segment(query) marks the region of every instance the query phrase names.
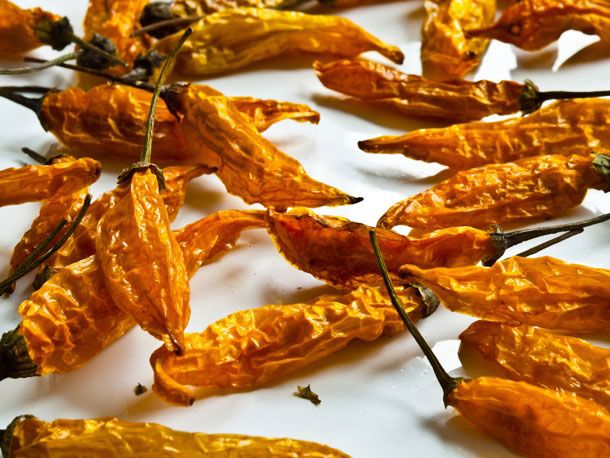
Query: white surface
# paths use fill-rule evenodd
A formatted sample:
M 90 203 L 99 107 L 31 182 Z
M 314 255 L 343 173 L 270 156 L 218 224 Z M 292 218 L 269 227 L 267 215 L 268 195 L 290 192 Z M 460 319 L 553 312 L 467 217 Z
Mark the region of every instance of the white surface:
M 159 422 L 176 429 L 206 432 L 226 432 L 307 439 L 332 445 L 357 457 L 432 456 L 512 456 L 504 448 L 469 425 L 451 409 L 443 409 L 441 391 L 428 364 L 423 361 L 413 340 L 406 335 L 371 343 L 357 342 L 343 351 L 267 387 L 253 391 L 201 399 L 189 408 L 171 406 L 157 399 L 151 391 L 138 398 L 132 390 L 138 382 L 150 388 L 153 375 L 147 359 L 160 342 L 136 328 L 81 369 L 61 376 L 0 381 L 0 428 L 17 416 L 28 412 L 44 419 L 116 416 L 126 420 Z M 230 75 L 205 81 L 229 95 L 246 95 L 307 103 L 322 113 L 319 126 L 282 122 L 265 134 L 283 150 L 300 160 L 311 176 L 366 199 L 355 206 L 318 210 L 371 224 L 395 201 L 424 189 L 437 181 L 434 176 L 442 167 L 408 160 L 401 156 L 367 155 L 356 148 L 357 140 L 431 125 L 353 101 L 341 101 L 341 96 L 323 88 L 303 59 L 283 61 L 279 59 Z M 274 303 L 292 303 L 331 290 L 310 276 L 291 267 L 276 252 L 264 230 L 246 233 L 238 248 L 216 263 L 202 269 L 192 280 L 192 317 L 188 331 L 197 331 L 233 311 Z M 525 53 L 495 41 L 475 77 L 494 79 L 532 79 L 543 89 L 589 90 L 609 88 L 610 52 L 593 45 L 575 56 L 571 55 L 593 40 L 575 32 L 563 36 L 559 46 L 536 53 Z M 340 12 L 382 39 L 400 46 L 407 56 L 403 71 L 419 72 L 419 33 L 423 12 L 420 2 L 402 2 L 362 7 Z M 0 99 L 0 169 L 28 161 L 19 151 L 24 145 L 43 152 L 53 141 L 52 136 L 43 132 L 32 112 Z M 473 320 L 442 309 L 419 325 L 448 369 L 460 374 L 456 337 Z M 239 198 L 227 195 L 217 177 L 204 176 L 191 185 L 184 208 L 174 226 L 180 226 L 216 210 L 245 207 Z M 570 261 L 608 268 L 607 248 L 610 244 L 608 224 L 587 229 L 585 233 L 545 252 Z M 36 215 L 36 204 L 0 208 L 0 265 L 5 267 L 13 247 Z M 54 70 L 26 79 L 1 78 L 0 84 L 40 84 L 68 88 L 73 76 L 67 71 Z M 12 330 L 20 320 L 15 307 L 27 292 L 28 280 L 19 283 L 19 294 L 0 302 L 0 331 Z M 592 191 L 582 206 L 568 215 L 573 220 L 610 211 L 610 204 L 601 192 Z M 68 15 L 76 26 L 82 21 L 86 1 L 74 2 L 40 2 L 46 9 Z M 102 178 L 92 188 L 96 195 L 112 187 L 120 164 L 106 164 Z M 318 407 L 290 395 L 298 385 L 310 384 L 323 402 Z M 36 1 L 19 1 L 22 6 L 33 6 Z M 37 55 L 51 55 L 41 49 Z

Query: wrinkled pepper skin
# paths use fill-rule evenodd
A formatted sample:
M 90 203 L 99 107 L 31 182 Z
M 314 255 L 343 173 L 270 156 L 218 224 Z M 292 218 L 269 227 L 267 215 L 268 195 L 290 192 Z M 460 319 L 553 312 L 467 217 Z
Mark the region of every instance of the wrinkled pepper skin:
M 426 11 L 426 18 L 422 27 L 422 40 L 421 51 L 422 71 L 423 77 L 439 80 L 445 80 L 462 77 L 478 66 L 489 43 L 489 38 L 466 38 L 463 30 L 483 27 L 494 23 L 496 8 L 496 0 L 426 0 L 424 3 Z
M 577 30 L 585 34 L 598 35 L 602 41 L 610 41 L 610 7 L 605 0 L 524 0 L 511 4 L 501 15 L 497 22 L 489 27 L 473 27 L 468 31 L 467 36 L 472 37 L 481 37 L 498 40 L 515 45 L 522 49 L 532 51 L 540 49 L 556 41 L 564 31 Z
M 312 15 L 298 12 L 251 8 L 239 8 L 219 12 L 209 15 L 193 26 L 194 33 L 181 49 L 176 61 L 176 70 L 191 76 L 201 76 L 232 71 L 262 60 L 282 55 L 298 53 L 332 54 L 348 57 L 353 57 L 367 51 L 376 51 L 395 63 L 402 63 L 404 56 L 399 48 L 386 44 L 345 18 L 336 16 Z M 173 48 L 180 37 L 181 32 L 158 41 L 154 46 L 159 52 L 166 53 Z
M 421 193 L 394 204 L 379 220 L 378 225 L 387 228 L 402 225 L 429 230 L 468 224 L 474 227 L 487 227 L 492 224 L 503 224 L 556 216 L 580 204 L 589 189 L 610 190 L 610 182 L 592 166 L 595 155 L 546 155 L 503 164 L 491 164 L 461 172 Z
M 413 265 L 405 265 L 400 269 L 401 278 L 415 280 L 430 288 L 448 309 L 483 319 L 516 325 L 525 324 L 560 331 L 581 333 L 610 330 L 610 304 L 607 299 L 610 295 L 609 270 L 568 263 L 549 257 L 531 258 L 512 257 L 496 263 L 491 267 L 476 267 L 422 269 Z
M 231 97 L 230 99 L 238 110 L 252 119 L 257 130 L 260 132 L 267 130 L 270 126 L 280 121 L 288 119 L 303 123 L 306 122 L 314 124 L 318 124 L 320 119 L 320 114 L 307 105 L 273 100 L 267 100 L 250 97 Z
M 245 7 L 260 8 L 276 8 L 281 7 L 285 4 L 289 5 L 292 0 L 193 0 L 174 0 L 171 9 L 174 15 L 179 17 L 194 16 L 199 16 L 204 14 L 208 14 L 228 9 L 232 9 Z
M 96 181 L 101 173 L 101 163 L 87 157 L 75 160 L 55 163 L 47 165 L 36 165 L 0 170 L 0 206 L 12 205 L 45 200 L 50 198 L 70 195 L 86 187 Z
M 269 224 L 269 232 L 278 250 L 292 265 L 330 284 L 341 287 L 354 288 L 361 284 L 381 282 L 381 277 L 370 243 L 369 226 L 337 217 L 317 215 L 306 209 L 294 209 L 286 214 L 270 212 L 268 216 Z M 377 229 L 377 237 L 388 268 L 391 274 L 396 275 L 401 266 L 408 263 L 415 263 L 421 267 L 456 266 L 465 266 L 477 264 L 481 260 L 493 257 L 496 252 L 489 233 L 469 227 L 457 227 L 428 233 L 419 238 L 407 237 L 390 230 Z
M 574 395 L 538 387 L 522 382 L 516 382 L 494 377 L 482 377 L 475 380 L 461 382 L 448 396 L 447 403 L 457 409 L 462 416 L 518 454 L 524 456 L 540 458 L 572 458 L 593 457 L 598 458 L 610 456 L 610 413 L 595 402 Z
M 539 386 L 569 392 L 598 403 L 606 409 L 610 409 L 610 350 L 594 346 L 584 340 L 578 338 L 554 334 L 544 329 L 528 326 L 511 326 L 504 324 L 485 321 L 477 321 L 468 327 L 460 336 L 461 343 L 460 352 L 475 352 L 494 365 L 507 377 L 513 380 L 523 381 Z
M 170 221 L 158 188 L 157 176 L 149 169 L 136 172 L 131 179 L 129 192 L 101 218 L 97 228 L 96 248 L 108 290 L 114 302 L 123 310 L 134 318 L 142 328 L 164 342 L 171 351 L 180 352 L 184 349 L 184 330 L 190 318 L 190 291 L 183 253 L 169 226 Z
M 485 80 L 473 82 L 465 80 L 438 81 L 424 78 L 420 76 L 403 73 L 394 68 L 370 61 L 362 60 L 342 60 L 329 63 L 315 62 L 314 67 L 318 77 L 324 86 L 363 101 L 386 106 L 408 116 L 427 119 L 435 119 L 454 122 L 462 122 L 480 119 L 493 114 L 510 114 L 520 110 L 519 97 L 525 86 L 514 81 L 503 81 L 496 83 Z
M 167 401 L 183 405 L 192 405 L 196 396 L 193 386 L 209 390 L 224 389 L 238 390 L 259 387 L 342 349 L 353 339 L 372 341 L 384 335 L 395 335 L 404 328 L 383 287 L 362 286 L 347 294 L 322 296 L 312 302 L 287 305 L 270 305 L 236 312 L 210 325 L 202 333 L 185 335 L 186 349 L 184 356 L 178 356 L 161 347 L 152 354 L 150 361 L 155 373 L 154 391 Z M 421 317 L 422 307 L 416 292 L 411 287 L 398 292 L 413 320 Z
M 285 438 L 270 438 L 231 434 L 210 434 L 176 431 L 158 424 L 129 422 L 110 417 L 95 419 L 62 419 L 46 422 L 29 415 L 16 418 L 6 430 L 11 436 L 2 438 L 4 458 L 56 458 L 83 457 L 100 458 L 112 456 L 118 457 L 135 456 L 142 458 L 160 457 L 165 458 L 179 457 L 210 458 L 248 458 L 275 456 L 281 457 L 297 456 L 305 458 L 349 458 L 343 452 L 318 443 Z
M 428 162 L 437 162 L 453 169 L 467 169 L 490 163 L 501 163 L 514 161 L 528 157 L 551 154 L 590 154 L 592 150 L 603 152 L 610 150 L 610 127 L 606 121 L 610 108 L 610 100 L 599 98 L 556 101 L 525 117 L 517 117 L 495 122 L 475 122 L 459 124 L 444 128 L 420 129 L 401 136 L 384 136 L 359 142 L 359 147 L 366 152 L 403 154 L 407 157 Z
M 43 45 L 38 36 L 37 28 L 40 22 L 45 21 L 55 21 L 61 18 L 57 15 L 45 11 L 40 8 L 23 9 L 8 0 L 0 0 L 0 57 L 14 57 L 37 48 Z

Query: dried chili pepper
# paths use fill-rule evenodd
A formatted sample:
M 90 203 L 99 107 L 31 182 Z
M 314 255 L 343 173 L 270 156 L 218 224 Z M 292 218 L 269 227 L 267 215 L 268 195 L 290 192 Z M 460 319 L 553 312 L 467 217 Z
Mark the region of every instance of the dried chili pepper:
M 273 100 L 267 100 L 250 97 L 230 97 L 231 101 L 239 111 L 248 116 L 253 120 L 256 127 L 259 132 L 265 131 L 272 125 L 282 120 L 289 119 L 300 122 L 308 122 L 314 124 L 318 124 L 320 118 L 320 114 L 307 105 Z
M 610 151 L 610 131 L 605 119 L 610 108 L 610 101 L 605 99 L 559 100 L 526 117 L 517 117 L 495 122 L 473 122 L 442 128 L 417 130 L 401 136 L 384 136 L 359 142 L 359 146 L 362 150 L 373 153 L 392 153 L 403 154 L 408 157 L 429 162 L 437 162 L 454 169 L 466 169 L 490 163 L 502 163 L 545 154 L 589 154 L 592 149 L 602 152 Z
M 460 354 L 475 352 L 491 363 L 510 379 L 524 381 L 535 385 L 577 394 L 579 396 L 595 401 L 607 409 L 610 408 L 610 350 L 594 346 L 582 339 L 555 334 L 543 329 L 529 326 L 510 326 L 505 324 L 486 321 L 477 321 L 468 327 L 460 336 L 461 343 Z
M 489 39 L 495 39 L 518 46 L 523 49 L 533 51 L 544 47 L 556 41 L 562 33 L 568 30 L 577 30 L 585 34 L 598 35 L 602 41 L 610 40 L 609 28 L 610 24 L 610 8 L 607 2 L 598 0 L 522 0 L 509 6 L 495 23 L 488 27 L 474 28 L 465 32 L 467 37 L 483 37 Z
M 451 377 L 445 370 L 423 337 L 403 309 L 401 299 L 396 295 L 373 230 L 371 238 L 377 260 L 393 304 L 403 322 L 426 356 L 442 389 L 445 406 L 451 405 L 464 417 L 514 451 L 525 456 L 547 457 L 605 456 L 610 453 L 610 415 L 607 410 L 595 402 L 571 394 L 538 387 L 522 382 L 516 382 L 494 377 L 482 377 L 472 380 Z
M 602 155 L 549 155 L 529 158 L 503 164 L 490 164 L 461 172 L 421 193 L 394 204 L 379 220 L 378 225 L 387 228 L 402 224 L 417 228 L 431 230 L 459 225 L 465 222 L 475 227 L 486 227 L 490 224 L 502 224 L 556 216 L 581 203 L 589 189 L 610 190 L 609 172 L 610 158 Z
M 110 417 L 84 420 L 64 419 L 45 422 L 31 415 L 24 415 L 14 419 L 0 437 L 1 450 L 5 458 L 76 456 L 86 456 L 96 458 L 109 455 L 118 456 L 153 456 L 166 458 L 176 456 L 203 457 L 213 457 L 297 456 L 305 458 L 349 458 L 347 454 L 331 447 L 313 442 L 286 438 L 271 438 L 232 434 L 210 434 L 176 431 L 158 424 L 129 422 Z
M 366 51 L 376 51 L 396 63 L 402 63 L 404 56 L 400 50 L 379 40 L 347 19 L 336 16 L 310 15 L 297 12 L 250 8 L 239 8 L 215 13 L 207 16 L 194 26 L 195 32 L 178 57 L 176 66 L 179 71 L 189 75 L 205 75 L 235 70 L 257 61 L 289 53 L 300 52 L 334 54 L 349 57 L 355 56 Z M 173 35 L 159 41 L 155 46 L 156 50 L 163 52 L 173 47 L 180 35 Z
M 426 18 L 422 27 L 422 34 L 421 57 L 423 75 L 428 78 L 440 80 L 445 80 L 462 77 L 478 66 L 489 43 L 489 38 L 469 38 L 465 36 L 464 30 L 490 25 L 494 20 L 496 9 L 496 0 L 441 0 L 437 1 L 425 0 Z
M 270 305 L 236 312 L 210 325 L 201 333 L 185 335 L 185 354 L 179 357 L 162 346 L 152 354 L 150 361 L 155 373 L 154 391 L 166 400 L 177 404 L 188 405 L 193 404 L 196 394 L 191 387 L 195 386 L 209 390 L 221 388 L 228 389 L 241 389 L 258 387 L 323 358 L 343 348 L 351 341 L 356 339 L 371 341 L 383 335 L 395 335 L 404 328 L 382 288 L 364 285 L 346 294 L 322 296 L 311 302 L 286 305 Z M 400 293 L 407 305 L 405 309 L 417 319 L 430 313 L 416 289 L 407 287 Z
M 491 267 L 470 266 L 472 267 L 422 269 L 413 265 L 404 265 L 400 271 L 400 276 L 418 281 L 433 290 L 450 310 L 472 315 L 486 320 L 504 322 L 511 324 L 524 324 L 571 332 L 591 332 L 610 329 L 610 305 L 607 299 L 610 292 L 610 271 L 576 264 L 569 264 L 551 257 L 525 258 L 515 256 L 498 262 Z
M 53 22 L 58 21 L 60 17 L 52 13 L 44 11 L 40 8 L 23 9 L 7 0 L 0 0 L 0 55 L 4 57 L 20 54 L 36 49 L 44 44 L 41 40 L 38 33 L 38 25 L 42 22 Z

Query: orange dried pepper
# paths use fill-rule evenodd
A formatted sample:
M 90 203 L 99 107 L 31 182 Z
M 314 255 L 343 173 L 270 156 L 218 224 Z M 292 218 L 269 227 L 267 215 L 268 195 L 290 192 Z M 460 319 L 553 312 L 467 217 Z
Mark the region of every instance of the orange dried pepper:
M 311 15 L 298 12 L 256 8 L 238 8 L 222 11 L 206 16 L 194 26 L 194 33 L 179 54 L 176 69 L 188 75 L 205 75 L 231 71 L 268 58 L 299 52 L 322 54 L 332 54 L 349 57 L 368 51 L 377 51 L 395 63 L 402 63 L 404 56 L 399 48 L 386 44 L 345 18 L 337 16 Z M 175 46 L 180 34 L 175 34 L 161 40 L 155 44 L 155 49 L 163 53 Z
M 490 163 L 501 163 L 519 160 L 526 157 L 550 154 L 589 154 L 593 148 L 601 153 L 610 150 L 610 129 L 605 121 L 607 114 L 610 109 L 610 101 L 605 99 L 559 100 L 526 117 L 518 117 L 495 122 L 474 122 L 459 124 L 444 128 L 420 129 L 401 136 L 384 136 L 359 142 L 359 146 L 362 150 L 373 153 L 392 153 L 403 154 L 407 157 L 428 162 L 437 162 L 455 169 L 466 169 Z
M 154 391 L 167 401 L 184 405 L 192 404 L 196 395 L 191 387 L 195 386 L 209 390 L 221 388 L 238 389 L 259 387 L 342 349 L 353 339 L 372 341 L 383 335 L 395 335 L 403 329 L 399 318 L 381 288 L 364 285 L 346 294 L 322 296 L 311 302 L 286 305 L 270 305 L 236 312 L 210 325 L 201 333 L 185 335 L 185 354 L 179 357 L 162 346 L 152 354 L 150 361 L 155 373 Z M 421 318 L 426 308 L 417 292 L 412 288 L 407 287 L 400 293 L 407 305 L 406 310 L 416 318 Z
M 422 27 L 422 34 L 421 57 L 423 75 L 428 78 L 440 80 L 445 80 L 462 77 L 478 66 L 489 43 L 489 39 L 483 38 L 469 38 L 465 36 L 464 30 L 490 25 L 494 20 L 496 9 L 496 0 L 442 0 L 436 1 L 428 0 L 424 2 L 426 13 L 426 18 Z
M 543 329 L 529 326 L 511 326 L 504 324 L 485 321 L 477 321 L 468 327 L 460 336 L 461 343 L 460 354 L 475 352 L 491 363 L 510 379 L 524 381 L 535 385 L 567 392 L 595 401 L 607 409 L 610 408 L 610 350 L 594 346 L 584 340 L 573 337 L 558 335 Z
M 545 155 L 502 164 L 491 164 L 461 172 L 421 193 L 394 204 L 379 220 L 378 225 L 387 228 L 402 224 L 417 228 L 432 230 L 467 223 L 475 227 L 486 227 L 490 224 L 502 224 L 556 216 L 581 203 L 589 189 L 610 190 L 609 172 L 610 158 L 602 155 Z
M 38 30 L 41 23 L 49 23 L 57 21 L 61 18 L 53 13 L 44 11 L 40 8 L 23 9 L 8 0 L 0 0 L 0 56 L 7 57 L 28 52 L 43 45 Z
M 488 267 L 473 266 L 469 267 L 421 269 L 413 265 L 404 265 L 399 274 L 404 278 L 415 279 L 431 289 L 450 310 L 472 315 L 486 320 L 503 322 L 511 324 L 524 324 L 571 332 L 592 332 L 610 329 L 610 304 L 607 299 L 610 293 L 609 270 L 568 263 L 549 257 L 532 258 L 512 257 Z
M 129 422 L 110 417 L 84 420 L 62 419 L 46 422 L 30 415 L 15 418 L 0 437 L 4 458 L 79 456 L 98 457 L 111 455 L 116 456 L 155 456 L 165 458 L 177 456 L 202 457 L 217 457 L 298 456 L 304 458 L 348 458 L 347 454 L 331 447 L 313 442 L 284 438 L 275 438 L 230 434 L 210 434 L 176 431 L 158 424 Z
M 288 119 L 300 122 L 308 122 L 314 124 L 318 124 L 320 117 L 319 113 L 314 110 L 307 105 L 273 100 L 267 100 L 250 97 L 230 97 L 231 101 L 240 112 L 250 117 L 253 121 L 258 131 L 262 132 L 268 129 L 272 125 L 280 121 Z

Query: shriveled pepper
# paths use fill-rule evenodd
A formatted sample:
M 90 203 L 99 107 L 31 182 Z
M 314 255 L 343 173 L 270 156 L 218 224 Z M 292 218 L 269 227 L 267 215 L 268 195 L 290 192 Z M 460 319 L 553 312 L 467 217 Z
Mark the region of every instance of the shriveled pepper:
M 382 288 L 364 285 L 346 294 L 322 296 L 311 302 L 286 305 L 270 305 L 236 312 L 210 325 L 202 333 L 185 335 L 186 349 L 183 356 L 178 356 L 161 347 L 152 354 L 150 361 L 155 373 L 154 391 L 166 400 L 177 404 L 188 405 L 193 403 L 197 394 L 192 387 L 197 387 L 209 390 L 220 389 L 242 389 L 259 387 L 342 349 L 351 341 L 356 339 L 371 341 L 383 335 L 395 335 L 404 328 Z M 421 318 L 426 309 L 415 289 L 408 287 L 400 292 L 406 303 L 406 310 L 416 318 Z
M 281 101 L 260 99 L 251 97 L 230 97 L 231 101 L 239 111 L 252 119 L 258 131 L 262 132 L 268 129 L 272 125 L 280 121 L 290 119 L 299 122 L 308 122 L 317 125 L 320 119 L 320 114 L 307 105 Z
M 610 190 L 609 172 L 610 157 L 601 155 L 548 155 L 529 158 L 503 164 L 490 164 L 461 172 L 421 193 L 394 204 L 379 220 L 378 226 L 389 228 L 399 224 L 429 230 L 455 226 L 466 223 L 475 227 L 486 227 L 491 224 L 502 224 L 556 216 L 580 204 L 589 189 Z
M 431 289 L 450 310 L 475 316 L 486 320 L 515 324 L 526 324 L 556 330 L 581 333 L 610 330 L 610 304 L 607 299 L 610 293 L 609 270 L 568 263 L 549 257 L 525 258 L 515 256 L 498 262 L 491 267 L 470 266 L 472 267 L 422 269 L 414 265 L 406 265 L 401 268 L 400 276 L 420 282 Z
M 165 458 L 180 456 L 199 457 L 221 457 L 296 456 L 307 458 L 348 458 L 347 454 L 331 447 L 313 442 L 284 438 L 271 438 L 232 434 L 210 434 L 176 431 L 158 424 L 129 422 L 110 417 L 95 419 L 62 419 L 46 422 L 30 415 L 24 415 L 14 419 L 0 437 L 3 456 L 7 458 L 22 458 L 26 457 L 55 458 L 70 456 L 85 456 L 95 458 L 107 456 L 153 456 Z
M 496 0 L 426 0 L 424 3 L 426 11 L 426 18 L 422 27 L 422 40 L 421 51 L 422 71 L 424 76 L 431 79 L 444 80 L 462 77 L 478 66 L 489 43 L 489 39 L 483 37 L 479 38 L 467 38 L 463 30 L 482 27 L 492 24 L 494 20 L 496 9 Z
M 332 54 L 349 57 L 355 56 L 366 51 L 377 51 L 395 63 L 402 63 L 404 56 L 399 48 L 386 44 L 345 18 L 337 16 L 311 15 L 298 12 L 251 8 L 239 8 L 219 12 L 206 16 L 194 26 L 194 34 L 181 51 L 178 57 L 176 69 L 188 75 L 199 76 L 231 71 L 268 58 L 299 52 L 322 54 Z M 176 34 L 165 38 L 155 44 L 155 49 L 163 53 L 173 47 L 180 34 Z
M 475 353 L 491 363 L 510 379 L 522 381 L 547 388 L 560 390 L 593 400 L 607 409 L 610 409 L 610 350 L 594 346 L 582 339 L 555 334 L 544 329 L 528 326 L 510 326 L 506 324 L 484 321 L 477 321 L 460 334 L 460 355 Z
M 519 160 L 526 157 L 550 154 L 589 154 L 592 149 L 601 152 L 610 151 L 610 128 L 605 120 L 610 108 L 610 99 L 589 99 L 556 101 L 526 117 L 517 117 L 495 122 L 474 122 L 459 124 L 444 128 L 420 129 L 401 136 L 383 136 L 357 143 L 362 150 L 373 153 L 388 153 L 403 154 L 407 157 L 428 162 L 437 162 L 454 169 L 466 169 L 490 163 L 501 163 Z
M 44 44 L 41 40 L 38 29 L 41 23 L 49 23 L 57 21 L 61 18 L 53 13 L 44 11 L 40 8 L 23 9 L 8 0 L 0 0 L 0 56 L 7 57 L 13 56 L 27 52 L 37 48 Z

